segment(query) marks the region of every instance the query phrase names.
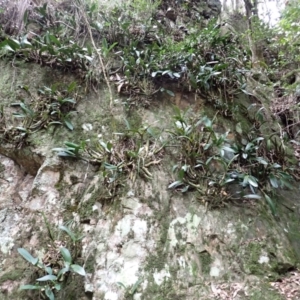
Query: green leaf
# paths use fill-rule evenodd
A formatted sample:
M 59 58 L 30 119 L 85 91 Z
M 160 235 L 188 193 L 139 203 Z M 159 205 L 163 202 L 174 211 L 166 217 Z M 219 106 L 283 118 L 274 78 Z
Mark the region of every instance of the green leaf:
M 7 41 L 7 43 L 14 51 L 20 49 L 20 42 L 18 40 L 11 38 L 10 37 Z
M 71 266 L 71 270 L 76 273 L 83 276 L 87 276 L 86 275 L 85 271 L 83 267 L 76 264 L 72 264 Z
M 231 153 L 235 153 L 235 150 L 228 146 L 223 146 L 222 149 L 226 151 Z
M 64 148 L 53 148 L 52 151 L 54 151 L 58 152 L 57 155 L 61 157 L 70 157 L 74 158 L 79 157 L 75 155 L 75 153 Z
M 178 187 L 184 184 L 183 183 L 182 181 L 176 181 L 174 182 L 168 186 L 168 189 L 173 189 Z
M 100 140 L 99 142 L 100 144 L 105 150 L 106 151 L 110 153 L 111 152 L 109 148 L 108 147 L 108 143 L 107 145 L 104 141 Z M 133 152 L 132 151 L 128 151 L 128 152 L 129 156 L 131 154 L 129 152 Z
M 290 189 L 293 189 L 293 185 L 289 182 L 290 181 L 282 177 L 280 177 L 280 181 L 282 185 L 283 186 L 284 186 Z
M 68 94 L 69 93 L 73 92 L 76 87 L 77 87 L 77 83 L 74 81 L 72 82 L 71 82 L 67 89 Z
M 247 175 L 245 175 L 243 179 L 243 181 L 242 185 L 245 187 L 249 182 L 249 176 Z
M 248 156 L 248 154 L 247 153 L 243 153 L 242 156 L 245 160 Z
M 61 44 L 59 40 L 53 35 L 49 35 L 49 38 L 51 42 L 52 42 L 59 47 L 61 47 Z
M 67 149 L 65 148 L 52 148 L 52 151 L 61 152 L 67 151 Z
M 22 290 L 40 290 L 44 287 L 37 285 L 21 285 L 20 288 Z
M 57 280 L 57 276 L 53 275 L 46 275 L 44 276 L 35 280 L 39 281 L 53 281 Z
M 62 151 L 64 152 L 59 152 L 56 154 L 60 157 L 69 157 L 76 158 L 79 156 L 76 156 L 73 152 L 69 151 Z
M 225 184 L 235 181 L 235 179 L 233 178 L 229 178 L 225 180 L 224 184 Z
M 241 89 L 241 91 L 247 95 L 253 96 L 254 95 L 244 89 Z
M 276 208 L 274 203 L 272 199 L 266 194 L 264 194 L 265 199 L 267 202 L 270 208 L 273 215 L 276 215 Z
M 161 92 L 165 92 L 171 96 L 174 97 L 175 95 L 173 92 L 167 89 L 163 88 L 160 89 Z
M 252 199 L 261 199 L 261 196 L 260 196 L 256 194 L 250 194 L 243 196 L 243 198 Z
M 249 184 L 250 184 L 254 187 L 258 187 L 257 179 L 255 177 L 251 176 L 249 176 L 248 179 Z
M 23 109 L 22 109 L 25 113 L 26 114 L 14 113 L 13 114 L 14 116 L 19 117 L 26 117 L 27 115 L 27 111 Z
M 180 168 L 185 172 L 187 172 L 187 170 L 188 170 L 190 166 L 188 165 L 184 165 Z
M 271 173 L 269 176 L 269 180 L 271 184 L 274 188 L 278 188 L 279 187 L 277 179 L 274 175 L 274 174 Z
M 167 94 L 168 94 L 173 97 L 176 95 L 171 91 L 169 90 L 165 90 Z
M 104 166 L 106 169 L 114 171 L 118 170 L 118 167 L 114 165 L 110 164 L 106 162 L 104 162 Z
M 70 121 L 65 119 L 64 122 L 64 123 L 68 129 L 72 131 L 74 128 L 71 122 Z
M 118 285 L 122 287 L 126 290 L 126 286 L 121 282 L 117 282 Z
M 245 151 L 249 151 L 254 145 L 254 144 L 250 142 L 250 143 L 247 144 L 245 148 Z
M 8 45 L 4 45 L 4 46 L 0 48 L 3 49 L 13 52 L 15 52 L 15 51 L 12 47 Z
M 38 261 L 38 258 L 34 258 L 26 249 L 22 248 L 18 248 L 18 251 L 21 256 L 29 262 L 33 264 L 33 265 L 37 265 Z
M 45 293 L 47 297 L 51 300 L 55 300 L 54 294 L 52 290 L 48 285 L 45 290 Z
M 178 165 L 174 165 L 172 168 L 172 172 L 174 173 L 178 168 Z
M 161 71 L 155 71 L 157 72 L 152 72 L 151 75 L 151 77 L 154 77 L 152 78 L 156 77 L 157 74 L 161 73 Z
M 80 146 L 80 145 L 70 142 L 66 142 L 64 143 L 67 147 L 74 148 L 79 148 Z
M 59 228 L 60 229 L 66 232 L 74 242 L 76 239 L 75 234 L 67 227 L 63 225 L 60 225 Z
M 70 269 L 69 265 L 60 270 L 58 274 L 57 275 L 58 279 L 59 278 L 64 274 L 70 271 Z
M 46 272 L 50 275 L 54 274 L 53 273 L 53 271 L 51 267 L 45 267 Z
M 21 42 L 21 46 L 24 47 L 30 47 L 31 49 L 32 45 L 27 39 L 27 35 L 26 35 L 22 38 Z
M 62 125 L 62 123 L 58 121 L 51 121 L 53 122 L 49 122 L 48 125 Z
M 66 98 L 62 100 L 61 101 L 62 104 L 67 103 L 76 104 L 76 101 L 72 98 Z
M 182 167 L 178 172 L 178 177 L 179 181 L 181 181 L 182 183 L 185 173 L 185 169 Z
M 185 187 L 181 189 L 181 192 L 184 193 L 188 191 L 189 187 L 189 185 L 186 185 Z
M 257 157 L 256 160 L 260 163 L 264 165 L 268 165 L 268 162 L 262 157 Z
M 207 143 L 207 145 L 206 143 L 203 149 L 205 150 L 205 151 L 209 149 L 210 148 L 212 144 L 211 143 Z
M 281 168 L 281 165 L 280 165 L 276 163 L 275 162 L 272 166 L 272 167 L 278 169 L 276 168 Z
M 64 247 L 62 247 L 61 246 L 60 251 L 63 257 L 64 261 L 70 264 L 72 263 L 72 258 L 70 253 L 68 249 Z
M 110 142 L 107 143 L 107 148 L 110 153 L 111 151 L 113 146 L 114 145 Z
M 136 282 L 130 290 L 129 292 L 132 296 L 134 294 L 139 286 L 142 282 L 144 280 L 140 279 L 136 281 Z

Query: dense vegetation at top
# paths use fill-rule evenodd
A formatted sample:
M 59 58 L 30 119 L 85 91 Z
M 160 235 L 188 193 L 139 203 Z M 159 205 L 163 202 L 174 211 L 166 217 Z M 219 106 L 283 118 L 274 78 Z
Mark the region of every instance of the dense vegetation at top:
M 8 2 L 0 5 L 0 53 L 1 63 L 29 62 L 58 69 L 75 79 L 66 86 L 59 83 L 35 89 L 31 86 L 25 85 L 14 87 L 23 91 L 21 98 L 12 99 L 11 103 L 0 102 L 0 153 L 9 155 L 9 151 L 21 150 L 32 144 L 31 134 L 44 130 L 54 134 L 57 127 L 63 125 L 70 131 L 74 130 L 74 111 L 83 93 L 94 92 L 101 84 L 105 84 L 109 92 L 109 105 L 105 108 L 113 119 L 114 100 L 116 92 L 124 96 L 126 108 L 133 111 L 139 106 L 150 107 L 155 104 L 155 95 L 166 94 L 172 97 L 176 92 L 197 94 L 214 113 L 201 115 L 182 111 L 175 107 L 171 124 L 162 127 L 124 121 L 122 130 L 99 137 L 96 132 L 94 138 L 65 142 L 64 147 L 53 149 L 59 156 L 74 159 L 80 159 L 97 166 L 104 183 L 102 198 L 114 199 L 128 177 L 134 182 L 138 175 L 145 180 L 152 180 L 151 168 L 164 163 L 174 171 L 168 189 L 184 193 L 191 191 L 196 193 L 196 198 L 212 207 L 216 207 L 245 198 L 266 200 L 273 214 L 276 214 L 276 191 L 280 188 L 292 188 L 292 182 L 299 179 L 298 149 L 300 84 L 299 80 L 300 42 L 299 17 L 300 9 L 297 3 L 287 6 L 278 25 L 271 29 L 259 18 L 255 1 L 245 0 L 245 14 L 232 11 L 225 23 L 220 23 L 217 18 L 201 8 L 202 3 L 183 2 L 177 5 L 169 1 L 132 0 L 114 7 L 101 6 L 95 1 L 35 1 L 30 2 L 21 0 Z M 18 252 L 44 275 L 36 280 L 42 284 L 26 285 L 21 288 L 43 291 L 49 299 L 54 299 L 54 289 L 58 294 L 66 275 L 72 272 L 85 275 L 84 269 L 76 264 L 78 242 L 82 239 L 64 226 L 60 226 L 72 240 L 71 252 L 61 243 L 57 260 L 51 266 L 32 256 L 24 249 L 20 248 Z M 44 216 L 50 238 L 56 241 Z
M 112 7 L 101 6 L 95 1 L 74 0 L 56 2 L 42 1 L 38 4 L 29 5 L 27 1 L 10 2 L 1 8 L 0 19 L 0 58 L 5 61 L 22 60 L 72 73 L 77 79 L 66 87 L 57 85 L 40 87 L 36 96 L 31 95 L 31 86 L 20 87 L 27 92 L 27 97 L 11 105 L 17 109 L 13 116 L 23 121 L 17 126 L 9 126 L 9 118 L 5 113 L 5 105 L 1 109 L 1 142 L 21 149 L 30 143 L 28 138 L 31 133 L 54 126 L 63 125 L 73 131 L 72 113 L 80 97 L 79 86 L 85 86 L 85 91 L 93 91 L 102 83 L 107 85 L 110 96 L 110 108 L 114 106 L 114 92 L 125 95 L 129 106 L 150 106 L 156 94 L 166 93 L 172 96 L 178 91 L 200 95 L 218 113 L 213 117 L 193 117 L 178 110 L 175 111 L 173 127 L 168 130 L 169 139 L 161 144 L 156 133 L 148 127 L 133 128 L 127 121 L 125 132 L 118 133 L 117 139 L 91 145 L 82 140 L 76 143 L 66 142 L 64 148 L 55 148 L 59 155 L 82 159 L 101 166 L 107 184 L 116 186 L 118 174 L 135 170 L 145 178 L 151 178 L 149 167 L 160 162 L 165 146 L 175 145 L 179 150 L 176 164 L 173 168 L 176 178 L 168 188 L 183 191 L 196 190 L 200 198 L 214 206 L 234 198 L 227 188 L 234 183 L 250 190 L 240 196 L 257 199 L 263 196 L 275 214 L 274 189 L 291 186 L 291 182 L 298 178 L 298 163 L 295 155 L 298 145 L 297 137 L 299 85 L 299 23 L 297 18 L 299 11 L 297 4 L 291 4 L 286 8 L 278 25 L 271 29 L 259 19 L 254 2 L 245 1 L 245 15 L 239 12 L 232 12 L 226 23 L 219 23 L 216 17 L 208 15 L 191 2 L 185 2 L 176 6 L 172 2 L 136 0 Z M 248 82 L 255 82 L 274 92 L 274 99 L 269 108 L 248 86 Z M 228 132 L 220 133 L 214 123 L 217 115 L 234 121 L 235 127 L 230 129 L 235 135 L 234 140 L 228 139 Z M 252 101 L 249 107 L 239 100 L 242 94 Z M 243 33 L 235 26 L 238 20 L 244 27 Z

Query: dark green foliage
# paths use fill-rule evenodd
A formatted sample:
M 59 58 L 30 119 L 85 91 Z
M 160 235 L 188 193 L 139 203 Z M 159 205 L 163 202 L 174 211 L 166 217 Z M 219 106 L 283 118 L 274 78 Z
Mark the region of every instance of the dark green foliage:
M 60 242 L 56 240 L 53 240 L 53 248 L 51 249 L 52 253 L 56 250 L 56 259 L 54 255 L 50 263 L 46 263 L 38 258 L 34 258 L 27 250 L 23 248 L 19 248 L 18 251 L 21 256 L 31 264 L 38 269 L 42 271 L 43 275 L 35 280 L 38 281 L 33 285 L 31 284 L 27 285 L 23 285 L 19 288 L 22 290 L 38 290 L 44 292 L 48 299 L 53 300 L 55 299 L 55 294 L 65 287 L 66 282 L 68 278 L 68 273 L 71 272 L 76 273 L 82 276 L 86 275 L 84 268 L 82 266 L 73 263 L 73 260 L 78 258 L 77 257 L 75 252 L 75 258 L 73 259 L 71 254 L 69 250 Z M 77 237 L 77 235 L 70 230 L 67 226 L 60 226 L 60 229 L 67 233 L 74 243 L 76 248 L 76 243 L 83 237 Z
M 177 173 L 177 180 L 171 183 L 168 188 L 179 190 L 184 193 L 190 190 L 196 190 L 199 194 L 200 199 L 208 203 L 213 206 L 219 206 L 226 200 L 237 199 L 237 196 L 230 193 L 230 186 L 235 183 L 241 186 L 241 190 L 239 198 L 257 199 L 264 198 L 269 206 L 273 214 L 276 214 L 275 199 L 276 193 L 276 189 L 283 188 L 292 188 L 292 182 L 294 181 L 295 167 L 291 161 L 289 161 L 289 156 L 286 150 L 288 146 L 284 140 L 279 140 L 276 136 L 271 136 L 267 139 L 260 136 L 250 140 L 247 137 L 259 135 L 259 132 L 244 132 L 240 127 L 239 131 L 240 137 L 235 141 L 227 139 L 228 133 L 221 133 L 217 131 L 217 128 L 209 118 L 203 117 L 195 119 L 186 117 L 180 110 L 176 108 L 176 113 L 174 117 L 174 125 L 173 129 L 169 131 L 172 138 L 171 142 L 178 150 L 177 157 L 178 164 L 173 167 L 173 171 Z M 255 115 L 259 115 L 259 111 Z
M 21 148 L 27 145 L 27 139 L 30 134 L 40 130 L 49 128 L 51 126 L 63 125 L 70 130 L 73 130 L 73 125 L 71 122 L 71 116 L 74 112 L 78 97 L 77 92 L 77 86 L 75 82 L 73 82 L 65 89 L 59 90 L 57 86 L 52 86 L 51 88 L 44 86 L 43 88 L 39 89 L 37 95 L 34 96 L 30 91 L 29 86 L 21 86 L 20 89 L 26 91 L 26 97 L 19 102 L 12 103 L 11 106 L 17 110 L 17 111 L 13 113 L 13 116 L 21 121 L 19 125 L 3 131 L 2 140 L 16 145 L 16 147 Z

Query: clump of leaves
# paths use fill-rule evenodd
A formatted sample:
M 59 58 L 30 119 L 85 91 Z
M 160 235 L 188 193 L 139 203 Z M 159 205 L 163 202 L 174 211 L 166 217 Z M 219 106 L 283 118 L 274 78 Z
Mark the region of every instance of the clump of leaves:
M 137 128 L 132 127 L 126 119 L 125 122 L 125 128 L 123 132 L 114 133 L 113 139 L 107 142 L 101 139 L 95 142 L 81 142 L 78 144 L 69 142 L 65 142 L 66 148 L 54 148 L 53 151 L 57 152 L 58 156 L 69 158 L 73 158 L 82 159 L 88 162 L 99 165 L 103 175 L 109 185 L 110 184 L 115 183 L 122 172 L 128 175 L 130 179 L 134 181 L 138 175 L 150 180 L 153 177 L 149 170 L 150 167 L 160 163 L 160 155 L 165 145 L 161 143 L 159 139 L 161 132 L 157 128 L 153 128 L 150 126 L 141 126 Z
M 55 293 L 56 293 L 63 289 L 69 277 L 70 272 L 78 274 L 82 276 L 86 275 L 85 271 L 83 267 L 75 263 L 69 250 L 65 247 L 65 243 L 60 241 L 53 241 L 53 246 L 49 250 L 45 256 L 41 261 L 38 257 L 33 257 L 26 249 L 22 248 L 18 249 L 19 254 L 27 261 L 38 270 L 39 275 L 42 271 L 43 275 L 37 279 L 35 284 L 31 284 L 23 285 L 19 288 L 22 290 L 36 290 L 42 292 L 51 300 L 55 300 Z M 83 237 L 78 238 L 69 228 L 65 226 L 61 226 L 60 229 L 67 233 L 71 237 L 73 242 L 76 243 Z M 48 255 L 51 259 L 49 260 Z M 77 258 L 75 255 L 75 259 Z
M 131 286 L 126 286 L 121 282 L 117 282 L 118 285 L 122 287 L 125 291 L 125 297 L 128 296 L 126 297 L 130 296 L 128 297 L 133 297 L 133 296 L 136 292 L 138 288 L 143 281 L 143 280 L 144 279 L 140 278 Z
M 38 90 L 38 95 L 34 96 L 29 90 L 29 86 L 21 86 L 20 88 L 26 91 L 27 95 L 27 100 L 23 99 L 19 102 L 13 103 L 10 105 L 18 111 L 13 113 L 13 117 L 22 121 L 22 123 L 17 126 L 8 128 L 2 132 L 2 139 L 7 142 L 13 143 L 19 148 L 20 148 L 27 144 L 27 138 L 30 134 L 40 130 L 49 128 L 51 126 L 63 125 L 70 130 L 73 130 L 73 125 L 71 122 L 71 115 L 75 112 L 74 108 L 77 103 L 78 96 L 76 91 L 78 86 L 73 82 L 65 89 L 59 91 L 55 85 L 50 88 L 45 86 Z
M 245 195 L 244 197 L 252 199 L 260 199 L 262 196 L 267 202 L 273 214 L 276 214 L 276 207 L 275 203 L 276 195 L 276 190 L 282 188 L 292 188 L 292 184 L 294 180 L 295 167 L 289 160 L 287 149 L 288 149 L 288 145 L 276 135 L 266 138 L 262 136 L 249 140 L 243 137 L 239 144 L 232 145 L 232 148 L 238 156 L 235 162 L 236 170 L 235 177 L 245 189 L 247 187 L 251 189 L 252 194 Z
M 275 47 L 279 47 L 279 55 L 280 59 L 283 63 L 287 63 L 298 62 L 300 57 L 299 46 L 299 41 L 300 37 L 299 30 L 300 29 L 299 18 L 300 8 L 296 1 L 295 1 L 288 4 L 283 12 L 279 23 L 275 29 L 274 39 L 273 41 Z
M 264 198 L 269 206 L 273 214 L 276 214 L 276 207 L 275 203 L 276 189 L 283 188 L 292 188 L 292 182 L 294 181 L 295 167 L 289 159 L 286 142 L 274 134 L 266 138 L 258 135 L 258 131 L 244 132 L 237 126 L 242 138 L 234 142 L 227 139 L 228 133 L 219 133 L 213 123 L 214 120 L 204 117 L 194 119 L 188 117 L 177 108 L 174 118 L 174 128 L 169 131 L 171 135 L 171 144 L 179 150 L 175 152 L 178 162 L 173 168 L 178 180 L 172 182 L 168 188 L 175 189 L 184 193 L 190 190 L 196 190 L 199 194 L 201 199 L 213 206 L 219 205 L 226 200 L 237 199 L 230 191 L 230 185 L 235 183 L 242 187 L 239 198 L 256 199 Z M 261 108 L 256 115 L 261 116 Z
M 244 82 L 244 74 L 243 51 L 239 47 L 237 39 L 231 34 L 221 34 L 220 29 L 215 20 L 210 20 L 206 26 L 200 30 L 198 21 L 193 20 L 184 26 L 185 30 L 178 26 L 170 26 L 168 18 L 161 19 L 158 15 L 157 10 L 160 5 L 160 1 L 152 1 L 138 0 L 112 8 L 104 8 L 93 2 L 87 3 L 77 0 L 71 7 L 68 3 L 57 5 L 57 14 L 45 4 L 35 8 L 37 16 L 27 13 L 26 18 L 27 23 L 33 22 L 39 23 L 42 28 L 42 34 L 30 36 L 26 34 L 18 38 L 7 37 L 0 44 L 1 55 L 12 55 L 26 60 L 38 62 L 54 67 L 75 70 L 79 70 L 80 76 L 91 82 L 98 82 L 102 80 L 105 71 L 112 82 L 116 83 L 118 92 L 128 94 L 132 97 L 143 97 L 147 99 L 159 91 L 166 91 L 173 96 L 173 92 L 164 88 L 164 83 L 175 82 L 184 88 L 206 94 L 211 89 L 217 90 L 227 100 Z M 91 48 L 89 42 L 81 46 L 79 37 L 88 31 L 94 35 L 95 46 Z M 99 56 L 103 61 L 104 68 L 99 69 Z M 85 8 L 86 14 L 80 11 Z
M 66 157 L 70 158 L 83 159 L 85 160 L 82 154 L 85 149 L 86 143 L 86 141 L 81 141 L 80 144 L 78 144 L 70 142 L 65 142 L 65 146 L 67 147 L 55 148 L 54 148 L 51 150 L 57 152 L 57 155 L 61 157 Z
M 190 190 L 197 190 L 201 199 L 209 202 L 213 205 L 218 205 L 231 196 L 226 191 L 226 185 L 234 180 L 229 175 L 230 167 L 235 158 L 234 151 L 231 147 L 227 138 L 228 132 L 223 134 L 217 133 L 212 120 L 205 116 L 200 118 L 189 118 L 182 114 L 178 108 L 175 108 L 176 113 L 174 117 L 174 124 L 173 129 L 168 132 L 171 134 L 171 142 L 178 150 L 178 159 L 179 163 L 174 166 L 173 170 L 177 175 L 177 180 L 171 183 L 168 188 L 179 190 L 184 193 Z

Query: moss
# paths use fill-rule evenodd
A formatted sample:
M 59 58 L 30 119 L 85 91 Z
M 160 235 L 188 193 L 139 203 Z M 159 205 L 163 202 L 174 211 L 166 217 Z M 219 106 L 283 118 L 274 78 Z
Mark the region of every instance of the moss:
M 91 196 L 87 201 L 81 202 L 80 201 L 85 193 L 85 191 L 82 191 L 77 197 L 79 204 L 78 208 L 81 219 L 86 219 L 91 218 L 95 213 L 96 215 L 96 211 L 93 210 L 93 207 L 97 201 L 100 201 L 103 196 L 102 193 L 103 195 L 101 188 L 94 188 Z
M 94 191 L 96 187 L 97 186 L 94 185 L 90 186 L 90 187 L 87 191 L 88 194 L 92 194 Z
M 264 275 L 265 271 L 261 264 L 259 264 L 259 260 L 260 256 L 262 253 L 262 246 L 257 242 L 251 242 L 246 246 L 245 261 L 244 266 L 246 271 L 254 275 Z
M 36 225 L 37 221 L 36 218 L 33 217 L 33 219 L 32 217 L 30 221 L 32 226 Z
M 4 172 L 5 171 L 5 167 L 1 162 L 0 164 L 0 173 Z
M 175 235 L 176 239 L 181 241 L 186 240 L 186 237 L 183 236 L 182 231 L 183 230 L 184 230 L 181 225 L 181 224 L 176 223 L 175 225 L 174 223 L 174 227 Z
M 141 127 L 142 123 L 142 118 L 138 111 L 134 110 L 130 110 L 127 114 L 127 116 L 126 117 L 131 129 L 137 129 Z
M 191 265 L 192 273 L 194 278 L 195 278 L 197 277 L 199 273 L 199 269 L 197 263 L 193 261 L 192 260 Z
M 64 173 L 63 169 L 60 169 L 59 174 L 59 178 L 56 184 L 55 185 L 55 189 L 56 187 L 57 191 L 63 191 L 65 186 L 66 186 L 66 183 L 63 181 Z
M 74 175 L 70 175 L 70 180 L 72 184 L 73 185 L 79 182 L 79 178 L 78 177 Z
M 0 284 L 8 280 L 14 281 L 19 280 L 24 276 L 24 269 L 18 268 L 14 268 L 14 269 L 7 272 L 0 276 Z
M 210 273 L 210 271 L 212 260 L 211 255 L 206 251 L 202 251 L 204 252 L 199 253 L 200 263 L 201 261 L 202 272 L 205 276 L 206 275 Z
M 169 280 L 164 280 L 164 282 L 160 285 L 158 285 L 154 282 L 153 277 L 148 281 L 147 289 L 144 292 L 141 298 L 141 299 L 150 300 L 169 300 L 178 299 L 176 296 L 176 292 L 174 291 L 174 287 L 172 286 L 172 282 Z
M 54 299 L 61 300 L 69 300 L 80 299 L 84 297 L 85 296 L 84 289 L 84 277 L 78 275 L 72 274 L 71 273 L 66 284 L 62 289 L 62 290 L 58 292 L 56 298 Z
M 164 269 L 167 261 L 168 252 L 165 248 L 167 240 L 168 229 L 169 225 L 169 221 L 167 217 L 158 222 L 161 226 L 161 231 L 160 229 L 161 234 L 155 251 L 154 251 L 147 257 L 147 261 L 145 265 L 144 271 L 149 274 L 148 279 L 148 284 L 146 289 L 143 294 L 142 299 L 169 299 L 162 296 L 166 293 L 162 292 L 163 286 L 159 286 L 154 282 L 153 275 L 152 277 L 153 272 L 158 272 Z M 175 276 L 177 271 L 175 267 L 169 270 L 169 271 L 173 278 Z M 150 294 L 152 296 L 146 296 Z M 160 220 L 160 216 L 159 217 Z
M 267 251 L 268 247 L 264 245 L 257 242 L 250 242 L 246 247 L 246 251 L 244 261 L 244 265 L 245 271 L 251 274 L 259 276 L 268 276 L 268 280 L 277 280 L 280 274 L 284 274 L 292 266 L 289 264 L 278 262 L 277 258 L 271 252 Z M 263 252 L 266 252 L 269 260 L 268 263 L 259 263 L 259 260 Z
M 84 268 L 87 273 L 94 273 L 95 268 L 96 264 L 95 250 L 94 252 L 89 255 L 89 256 L 85 261 L 85 263 Z
M 254 288 L 252 291 L 252 292 L 247 299 L 252 300 L 270 299 L 275 300 L 283 300 L 286 298 L 282 295 L 281 295 L 268 284 L 263 284 L 258 287 L 259 288 Z
M 144 269 L 145 269 L 146 272 L 151 273 L 154 271 L 160 272 L 163 268 L 164 270 L 166 259 L 166 253 L 161 249 L 157 249 L 153 254 L 149 254 L 148 259 L 147 257 L 147 262 Z

